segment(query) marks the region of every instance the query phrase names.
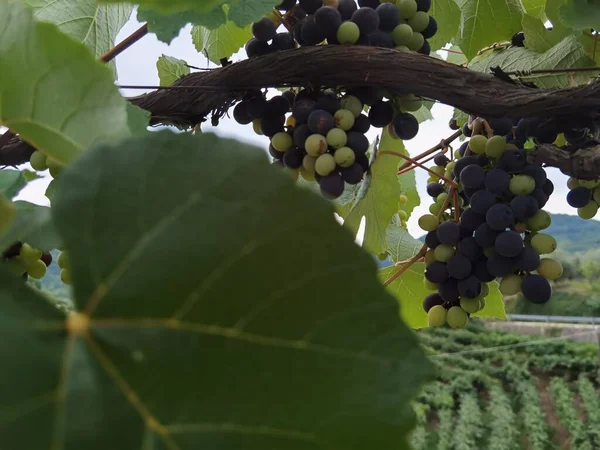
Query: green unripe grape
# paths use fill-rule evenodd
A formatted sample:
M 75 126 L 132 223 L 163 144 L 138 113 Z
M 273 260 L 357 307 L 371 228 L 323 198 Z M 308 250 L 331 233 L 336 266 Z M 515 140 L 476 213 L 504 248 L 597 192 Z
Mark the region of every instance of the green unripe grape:
M 450 161 L 446 166 L 446 170 L 452 172 L 455 166 L 455 161 Z
M 440 179 L 436 176 L 431 176 L 430 174 L 430 176 L 427 180 L 428 185 L 430 183 L 438 182 L 439 180 Z
M 309 173 L 315 174 L 315 168 L 316 158 L 310 155 L 305 155 L 303 159 L 302 167 Z
M 69 269 L 62 269 L 60 273 L 60 277 L 62 282 L 67 285 L 71 285 L 72 284 L 71 273 Z
M 583 207 L 577 208 L 577 212 L 580 218 L 587 220 L 592 219 L 597 213 L 599 208 L 597 203 L 594 201 L 590 201 L 588 204 Z
M 408 96 L 397 97 L 401 108 L 406 111 L 410 112 L 414 112 L 419 110 L 423 106 L 423 101 L 419 98 L 413 95 L 406 95 Z
M 7 198 L 4 194 L 0 193 L 0 237 L 7 232 L 10 227 L 13 223 L 16 216 L 16 208 L 13 202 Z
M 401 17 L 404 19 L 408 19 L 414 16 L 417 12 L 418 6 L 416 0 L 397 0 L 396 5 L 400 12 Z
M 334 158 L 336 163 L 340 166 L 345 168 L 351 166 L 355 161 L 355 153 L 351 148 L 347 147 L 343 147 L 335 151 Z
M 449 170 L 447 168 L 444 174 L 444 177 L 448 179 L 451 179 L 453 177 L 453 173 L 452 170 Z
M 413 32 L 406 46 L 411 50 L 414 51 L 418 51 L 424 44 L 425 40 L 422 34 L 417 32 Z
M 66 269 L 70 268 L 70 264 L 67 252 L 63 251 L 58 255 L 57 262 L 58 267 L 62 269 Z
M 563 268 L 560 262 L 554 259 L 550 258 L 542 258 L 539 266 L 537 270 L 538 274 L 549 280 L 555 280 L 561 277 L 563 273 Z
M 353 45 L 359 40 L 360 36 L 360 32 L 359 27 L 355 23 L 350 21 L 345 21 L 347 22 L 342 23 L 338 29 L 336 36 L 339 43 L 343 45 Z
M 430 291 L 437 291 L 439 286 L 437 283 L 433 283 L 425 278 L 423 278 L 424 288 Z
M 434 252 L 435 251 L 430 249 L 430 250 L 427 251 L 424 257 L 425 266 L 426 265 L 427 265 L 435 261 L 436 261 Z
M 412 17 L 408 19 L 408 25 L 416 32 L 422 32 L 426 29 L 429 24 L 430 19 L 429 15 L 425 12 L 421 11 L 417 11 Z
M 306 139 L 305 143 L 305 147 L 306 151 L 310 156 L 317 157 L 323 154 L 327 151 L 328 147 L 327 141 L 325 137 L 319 134 L 313 134 Z
M 54 178 L 58 177 L 58 176 L 64 167 L 57 161 L 53 158 L 51 157 L 47 157 L 46 162 L 48 168 L 51 176 Z
M 350 94 L 349 96 L 342 98 L 340 102 L 341 108 L 348 110 L 353 114 L 354 118 L 358 118 L 361 114 L 363 110 L 363 105 L 361 101 L 356 97 Z
M 435 203 L 440 205 L 441 206 L 445 202 L 448 195 L 446 192 L 443 192 L 436 197 L 435 202 Z
M 450 327 L 457 329 L 466 328 L 469 319 L 467 315 L 467 312 L 460 307 L 454 306 L 447 311 L 446 321 Z
M 468 147 L 472 152 L 476 154 L 481 155 L 485 153 L 486 145 L 488 140 L 486 136 L 480 135 L 475 135 L 469 140 Z
M 328 143 L 331 148 L 337 149 L 341 148 L 345 146 L 347 142 L 347 135 L 345 131 L 339 128 L 332 128 L 327 134 L 326 138 Z
M 506 139 L 502 136 L 493 136 L 487 140 L 485 147 L 485 154 L 490 157 L 495 158 L 499 157 L 505 151 L 506 147 Z
M 594 189 L 594 188 L 599 186 L 600 182 L 599 180 L 578 180 L 580 186 L 589 189 Z
M 441 205 L 437 203 L 432 203 L 429 207 L 428 209 L 430 213 L 436 216 L 438 215 L 441 210 Z
M 399 204 L 401 205 L 405 205 L 408 201 L 408 197 L 406 195 L 402 194 L 401 194 L 399 198 Z
M 34 264 L 28 267 L 27 271 L 30 277 L 34 278 L 35 279 L 39 279 L 43 278 L 46 273 L 47 269 L 47 267 L 45 263 L 41 260 L 37 260 Z
M 313 172 L 308 171 L 305 167 L 301 166 L 299 169 L 299 172 L 303 179 L 310 182 L 315 181 L 315 174 L 314 170 Z
M 325 153 L 317 158 L 315 165 L 315 169 L 316 173 L 322 176 L 326 176 L 335 170 L 336 164 L 335 157 L 328 153 Z
M 35 249 L 28 244 L 23 242 L 20 252 L 19 257 L 20 259 L 26 267 L 32 266 L 34 264 L 41 258 L 42 254 L 42 250 Z
M 545 229 L 550 226 L 552 221 L 551 216 L 547 212 L 543 210 L 539 210 L 535 215 L 529 218 L 526 222 L 527 226 L 530 231 L 540 231 Z
M 535 180 L 531 177 L 527 175 L 516 175 L 511 178 L 509 186 L 509 191 L 514 195 L 526 195 L 532 193 L 535 189 Z
M 261 128 L 261 119 L 254 119 L 252 123 L 254 132 L 258 135 L 263 135 Z
M 487 297 L 488 294 L 489 296 L 490 289 L 488 284 L 487 283 L 483 283 L 482 286 L 482 291 L 479 297 L 481 299 Z
M 438 176 L 443 176 L 443 175 L 445 172 L 445 167 L 441 166 L 434 166 L 429 169 Z
M 596 187 L 593 191 L 593 199 L 596 203 L 600 205 L 600 187 Z
M 271 142 L 273 148 L 280 152 L 285 152 L 289 150 L 293 145 L 293 140 L 291 135 L 285 132 L 278 132 L 272 137 Z
M 481 297 L 479 298 L 480 306 L 479 311 L 482 311 L 484 309 L 486 305 L 486 301 L 485 297 Z
M 438 218 L 434 215 L 430 214 L 422 215 L 418 220 L 418 224 L 420 228 L 427 232 L 434 231 L 437 229 L 440 223 Z
M 457 160 L 461 158 L 460 151 L 457 149 L 458 150 L 454 150 L 453 155 L 454 159 L 458 159 Z
M 511 274 L 502 278 L 499 286 L 500 292 L 504 295 L 515 295 L 521 291 L 522 279 L 519 275 L 515 274 Z
M 384 261 L 388 259 L 389 254 L 387 252 L 383 252 L 383 253 L 378 254 L 378 258 L 380 261 Z
M 18 276 L 22 276 L 27 270 L 27 268 L 22 261 L 18 258 L 13 258 L 8 261 L 8 265 L 11 272 Z
M 399 210 L 398 213 L 398 215 L 401 221 L 405 221 L 408 220 L 408 214 L 403 210 Z
M 334 118 L 335 126 L 345 131 L 350 130 L 354 126 L 355 118 L 354 114 L 350 110 L 344 109 L 340 109 L 334 114 Z
M 442 262 L 446 262 L 452 258 L 455 254 L 455 250 L 453 246 L 447 245 L 442 244 L 437 246 L 434 250 L 434 255 L 436 260 Z
M 398 45 L 394 47 L 396 48 L 395 49 L 402 52 L 410 52 L 411 50 L 405 45 Z
M 545 254 L 549 254 L 555 251 L 557 247 L 557 243 L 554 237 L 550 235 L 543 233 L 536 233 L 531 239 L 531 246 L 539 255 Z
M 479 311 L 481 306 L 481 303 L 479 298 L 475 298 L 471 299 L 467 298 L 462 298 L 460 301 L 460 306 L 462 309 L 468 313 L 473 314 Z
M 579 182 L 576 178 L 572 177 L 570 177 L 567 182 L 567 187 L 572 190 L 573 189 L 580 186 Z
M 31 156 L 30 159 L 30 164 L 34 170 L 39 171 L 44 171 L 48 169 L 47 163 L 47 159 L 45 155 L 39 151 L 34 151 Z
M 435 305 L 428 311 L 427 315 L 428 325 L 431 327 L 439 327 L 443 326 L 446 322 L 447 318 L 447 312 L 443 305 Z

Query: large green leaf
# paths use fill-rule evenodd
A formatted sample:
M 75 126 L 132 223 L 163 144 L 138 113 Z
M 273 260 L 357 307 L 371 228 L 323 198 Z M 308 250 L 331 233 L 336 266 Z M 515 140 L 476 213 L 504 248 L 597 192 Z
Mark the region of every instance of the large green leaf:
M 423 244 L 423 243 L 411 236 L 409 232 L 398 224 L 396 220 L 392 220 L 392 223 L 388 226 L 386 239 L 387 251 L 391 259 L 395 262 L 408 260 L 419 252 Z
M 559 43 L 564 37 L 562 33 L 558 30 L 548 30 L 545 26 L 543 20 L 525 13 L 522 20 L 523 30 L 525 37 L 525 47 L 540 53 L 546 52 L 547 51 Z
M 486 299 L 486 304 L 485 308 L 477 313 L 473 314 L 474 317 L 485 318 L 506 319 L 505 305 L 503 300 L 503 296 L 499 290 L 499 286 L 497 282 L 494 281 L 488 284 L 490 291 Z
M 600 0 L 566 0 L 560 10 L 562 22 L 573 29 L 580 30 L 600 29 Z
M 182 27 L 189 23 L 196 25 L 203 26 L 209 29 L 214 29 L 226 23 L 227 19 L 223 6 L 219 5 L 209 12 L 204 13 L 200 13 L 196 11 L 187 11 L 165 15 L 148 8 L 140 7 L 137 12 L 137 17 L 139 21 L 146 21 L 150 32 L 155 33 L 158 39 L 166 43 L 170 43 L 173 39 L 179 35 Z
M 217 6 L 223 4 L 225 0 L 167 0 L 137 0 L 135 3 L 142 7 L 147 7 L 161 13 L 173 13 L 191 10 L 199 12 L 208 12 L 212 10 Z M 126 0 L 100 0 L 99 3 L 128 3 Z M 236 1 L 247 1 L 251 2 L 256 0 L 233 0 Z
M 458 36 L 457 43 L 469 60 L 476 56 L 479 50 L 496 42 L 510 40 L 513 34 L 520 31 L 522 14 L 523 14 L 521 0 L 456 0 L 461 10 L 461 24 Z
M 435 18 L 438 24 L 438 31 L 429 41 L 432 51 L 438 50 L 454 40 L 459 30 L 461 22 L 461 11 L 455 0 L 438 0 L 432 2 L 432 5 L 429 14 Z
M 97 58 L 102 55 L 114 46 L 116 36 L 129 18 L 133 8 L 131 4 L 107 5 L 98 5 L 95 0 L 55 0 L 21 0 L 33 8 L 35 17 L 37 20 L 50 22 L 56 24 L 61 31 L 84 43 Z
M 546 5 L 546 0 L 522 0 L 524 8 L 527 14 L 537 18 L 541 19 L 545 17 L 545 13 L 544 13 Z
M 402 191 L 397 174 L 398 168 L 401 161 L 398 156 L 387 154 L 379 154 L 367 173 L 358 193 L 355 201 L 345 218 L 344 225 L 355 235 L 357 234 L 363 217 L 366 221 L 363 241 L 363 245 L 370 253 L 379 254 L 386 251 L 386 240 L 387 228 L 393 215 L 397 213 L 399 206 L 399 197 Z M 383 145 L 385 141 L 381 142 L 380 150 L 395 151 L 391 147 Z
M 416 329 L 428 327 L 427 316 L 423 308 L 423 299 L 432 292 L 426 289 L 423 282 L 424 276 L 424 263 L 419 263 L 414 264 L 410 267 L 400 276 L 387 286 L 387 291 L 396 298 L 400 306 L 400 316 L 407 326 Z M 387 280 L 400 269 L 396 266 L 391 266 L 379 270 L 379 278 L 382 283 Z
M 128 136 L 126 102 L 119 94 L 113 83 L 111 70 L 95 60 L 86 47 L 60 32 L 52 23 L 35 23 L 31 9 L 19 3 L 0 3 L 0 124 L 7 126 L 36 148 L 63 163 L 71 162 L 85 149 L 96 142 Z
M 0 170 L 0 194 L 5 196 L 6 198 L 11 199 L 17 195 L 23 187 L 27 184 L 27 180 L 21 171 L 17 170 L 3 169 L 5 170 Z
M 587 56 L 583 47 L 578 41 L 576 36 L 569 36 L 544 53 L 539 53 L 523 47 L 515 47 L 487 53 L 472 60 L 469 67 L 474 70 L 489 72 L 490 68 L 498 66 L 505 71 L 564 68 L 587 67 L 593 66 L 594 62 Z M 594 76 L 588 73 L 570 74 L 546 74 L 527 76 L 526 80 L 535 82 L 539 87 L 547 88 L 575 86 L 589 81 Z
M 51 211 L 49 207 L 37 205 L 24 201 L 16 201 L 14 204 L 16 208 L 16 216 L 7 232 L 0 237 L 0 249 L 4 250 L 18 241 L 26 242 L 34 247 L 44 251 L 49 251 L 57 248 L 61 246 L 61 239 L 57 234 L 51 218 Z
M 58 314 L 44 308 L 39 292 L 21 287 L 0 273 L 0 305 L 7 305 L 0 316 L 0 354 L 4 370 L 0 372 L 0 394 L 3 404 L 0 432 L 3 450 L 55 448 L 96 450 L 167 449 L 200 449 L 363 450 L 373 445 L 382 450 L 408 449 L 406 433 L 413 423 L 409 400 L 433 373 L 413 334 L 398 319 L 398 305 L 380 285 L 373 260 L 354 244 L 352 237 L 334 221 L 332 204 L 301 188 L 268 164 L 263 150 L 209 134 L 194 136 L 163 131 L 119 146 L 94 148 L 61 174 L 53 214 L 70 254 L 77 312 L 62 326 Z
M 161 86 L 168 86 L 173 84 L 181 77 L 190 73 L 190 69 L 185 61 L 180 59 L 165 55 L 162 55 L 157 62 L 157 68 Z

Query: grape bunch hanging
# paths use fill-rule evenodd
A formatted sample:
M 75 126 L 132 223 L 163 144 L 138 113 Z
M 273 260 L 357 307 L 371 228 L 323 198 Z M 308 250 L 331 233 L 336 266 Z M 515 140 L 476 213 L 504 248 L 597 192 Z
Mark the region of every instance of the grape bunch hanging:
M 510 119 L 499 119 L 487 121 L 477 119 L 463 128 L 463 133 L 471 137 L 455 153 L 455 161 L 438 156 L 426 191 L 434 200 L 429 213 L 419 219 L 419 226 L 426 232 L 425 275 L 425 286 L 434 292 L 425 298 L 423 304 L 430 326 L 449 325 L 458 329 L 466 326 L 470 315 L 483 310 L 489 290 L 488 283 L 500 278 L 500 291 L 505 295 L 522 294 L 525 299 L 540 305 L 550 299 L 552 291 L 550 281 L 562 276 L 562 267 L 559 262 L 546 256 L 556 250 L 557 244 L 553 237 L 543 232 L 551 223 L 550 215 L 543 209 L 554 189 L 543 168 L 527 163 L 527 153 L 519 139 L 519 127 Z M 473 128 L 488 129 L 474 134 Z M 478 122 L 487 126 L 471 126 Z
M 411 114 L 421 108 L 422 100 L 412 95 L 396 96 L 385 90 L 370 86 L 358 86 L 342 88 L 325 86 L 312 89 L 292 89 L 270 99 L 261 91 L 248 92 L 233 110 L 234 119 L 241 124 L 252 124 L 256 133 L 267 136 L 270 140 L 269 151 L 276 165 L 285 168 L 293 177 L 318 182 L 321 192 L 326 198 L 335 199 L 342 195 L 346 184 L 355 185 L 362 181 L 364 174 L 369 168 L 369 141 L 365 135 L 371 127 L 387 128 L 393 138 L 407 140 L 414 138 L 419 130 L 418 120 Z M 302 0 L 298 1 L 284 1 L 277 7 L 279 11 L 252 24 L 253 37 L 245 46 L 249 58 L 308 45 L 362 45 L 393 48 L 430 54 L 428 39 L 437 32 L 437 22 L 427 14 L 431 1 L 400 0 L 396 3 L 376 0 L 360 0 L 357 5 L 354 0 Z M 277 32 L 281 27 L 287 31 Z

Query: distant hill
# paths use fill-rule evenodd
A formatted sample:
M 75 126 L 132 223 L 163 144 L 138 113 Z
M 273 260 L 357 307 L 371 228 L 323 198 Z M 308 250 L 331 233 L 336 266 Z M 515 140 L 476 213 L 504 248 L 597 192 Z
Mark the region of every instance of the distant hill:
M 564 253 L 581 253 L 593 250 L 600 249 L 600 221 L 592 220 L 583 220 L 577 216 L 561 214 L 552 214 L 552 225 L 544 232 L 553 235 L 558 243 L 559 250 Z

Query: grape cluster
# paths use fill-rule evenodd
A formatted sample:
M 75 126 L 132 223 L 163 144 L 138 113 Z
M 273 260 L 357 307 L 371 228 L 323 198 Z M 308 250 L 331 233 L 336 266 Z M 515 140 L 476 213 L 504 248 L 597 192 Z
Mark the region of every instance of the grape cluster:
M 25 279 L 29 277 L 36 279 L 42 279 L 46 273 L 47 268 L 52 262 L 52 255 L 49 253 L 44 253 L 40 250 L 34 248 L 27 243 L 17 242 L 9 248 L 2 252 L 2 256 L 1 260 L 8 264 L 11 271 Z
M 488 124 L 494 135 L 474 134 L 469 124 L 467 134 L 471 136 L 455 153 L 456 160 L 451 161 L 442 154 L 436 155 L 436 165 L 431 169 L 435 175 L 430 178 L 426 191 L 434 200 L 429 213 L 419 218 L 419 225 L 427 234 L 425 240 L 428 250 L 425 256 L 425 283 L 427 288 L 435 292 L 426 297 L 423 304 L 431 326 L 440 326 L 448 323 L 451 327 L 460 328 L 466 326 L 469 316 L 483 309 L 489 289 L 488 283 L 500 278 L 500 291 L 505 295 L 515 295 L 521 292 L 524 298 L 533 303 L 541 304 L 550 300 L 552 289 L 548 280 L 554 280 L 562 275 L 562 265 L 553 259 L 540 257 L 554 252 L 557 245 L 555 239 L 542 231 L 550 225 L 551 217 L 543 209 L 554 189 L 543 168 L 527 163 L 525 150 L 506 140 L 507 135 L 514 137 L 512 122 L 508 127 L 508 120 L 499 119 Z M 458 183 L 458 195 L 454 195 L 450 181 Z
M 53 158 L 47 156 L 41 152 L 36 150 L 32 154 L 30 158 L 30 165 L 34 170 L 42 172 L 48 170 L 52 178 L 57 178 L 63 167 L 60 163 Z
M 572 207 L 577 208 L 577 211 L 580 218 L 587 220 L 595 217 L 599 209 L 600 201 L 600 180 L 582 180 L 571 177 L 567 182 L 567 186 L 570 190 L 566 198 L 568 204 Z

